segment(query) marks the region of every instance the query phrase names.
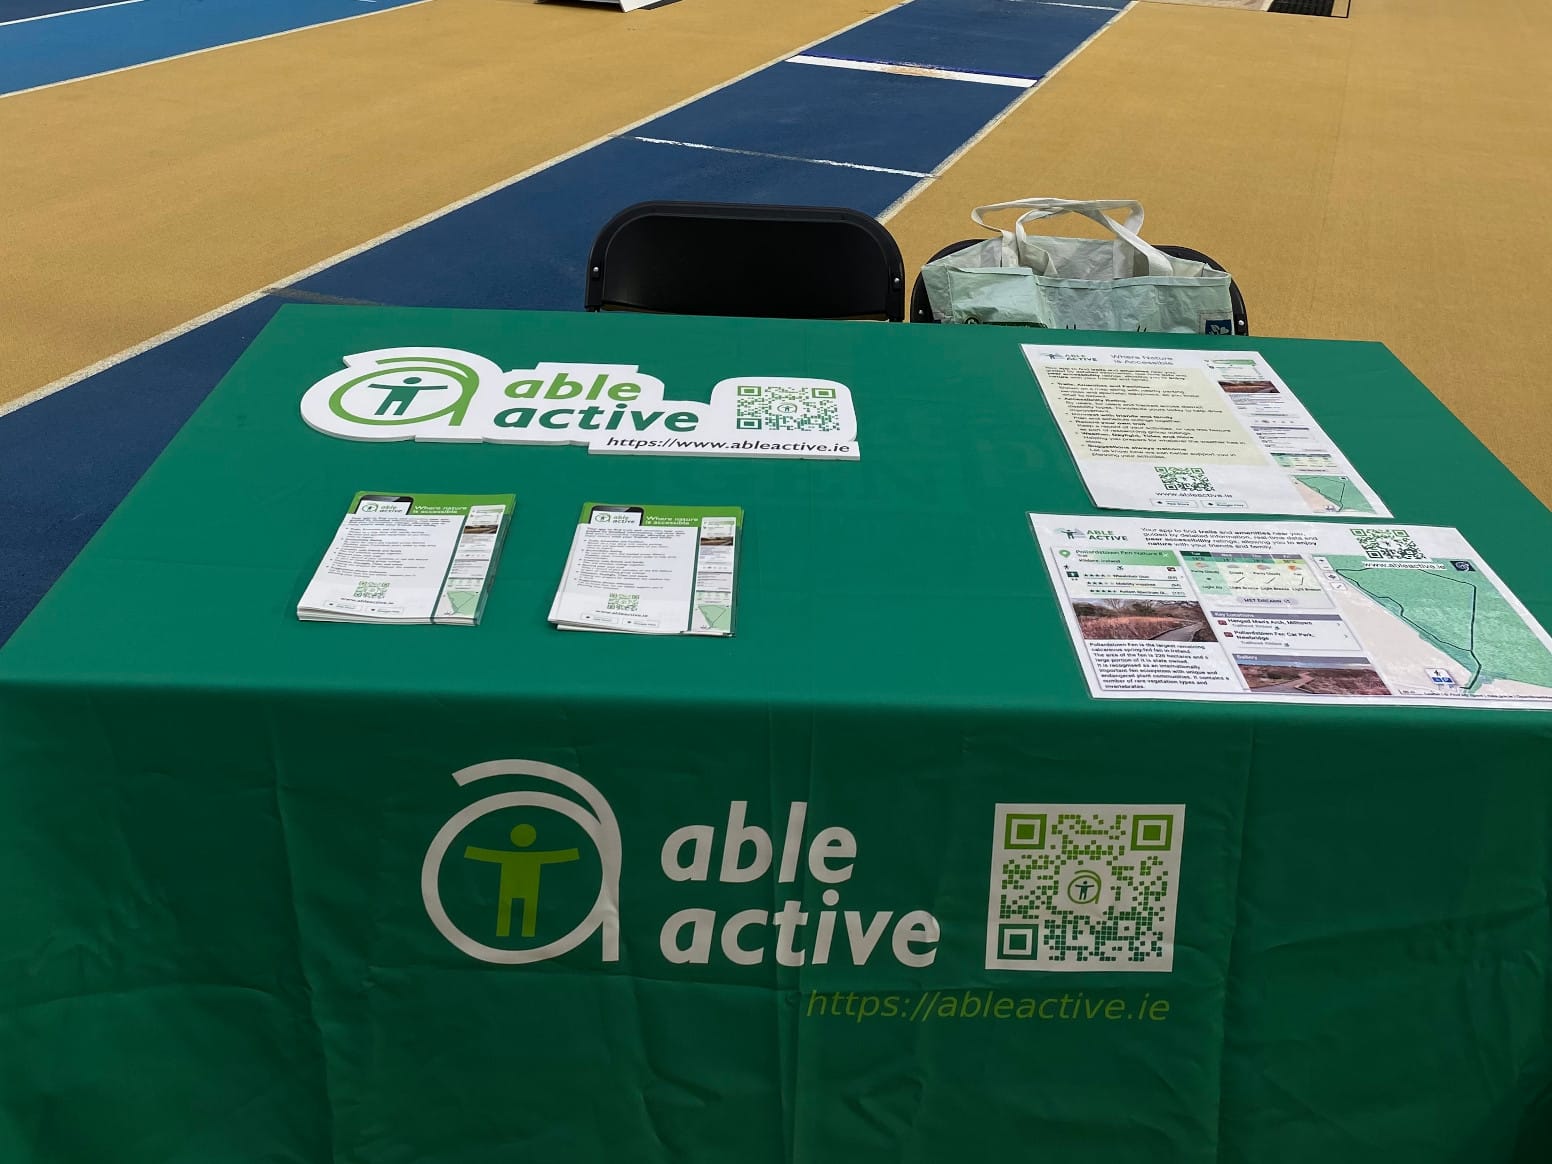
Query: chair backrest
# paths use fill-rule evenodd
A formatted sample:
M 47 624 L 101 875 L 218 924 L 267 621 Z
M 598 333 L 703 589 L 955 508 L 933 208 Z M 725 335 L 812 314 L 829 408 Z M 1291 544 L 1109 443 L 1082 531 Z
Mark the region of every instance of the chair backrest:
M 623 310 L 681 314 L 781 318 L 902 320 L 904 303 L 904 264 L 894 238 L 872 217 L 846 208 L 662 201 L 639 203 L 620 212 L 597 234 L 588 262 L 585 298 L 586 310 Z
M 910 301 L 910 321 L 920 323 L 938 323 L 934 317 L 922 277 L 919 272 L 913 284 Z M 1234 320 L 1232 333 L 1242 336 L 1249 335 L 1248 318 L 1244 298 L 1236 283 L 1231 279 L 1229 290 Z M 1222 265 L 1204 253 L 1190 248 L 1162 244 L 1158 249 L 1174 257 L 1202 262 L 1216 270 L 1226 270 Z M 927 261 L 933 261 L 986 240 L 979 238 L 959 241 L 941 249 Z

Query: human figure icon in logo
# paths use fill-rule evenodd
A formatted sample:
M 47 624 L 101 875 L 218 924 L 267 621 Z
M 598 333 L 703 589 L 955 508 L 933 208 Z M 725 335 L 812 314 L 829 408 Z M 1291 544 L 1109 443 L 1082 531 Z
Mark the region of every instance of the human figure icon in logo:
M 1067 896 L 1074 904 L 1085 905 L 1097 898 L 1100 890 L 1100 877 L 1092 871 L 1084 869 L 1076 873 L 1067 885 Z
M 402 384 L 371 384 L 366 386 L 387 390 L 386 394 L 379 404 L 374 415 L 381 416 L 403 416 L 418 394 L 425 390 L 438 390 L 448 386 L 444 384 L 423 384 L 420 376 L 407 376 Z
M 520 823 L 511 830 L 510 837 L 517 850 L 494 849 L 472 846 L 465 847 L 464 859 L 491 863 L 500 866 L 496 936 L 510 937 L 513 902 L 523 902 L 521 936 L 528 938 L 535 936 L 541 873 L 544 865 L 572 862 L 579 859 L 578 848 L 525 852 L 536 840 L 536 830 L 529 823 Z

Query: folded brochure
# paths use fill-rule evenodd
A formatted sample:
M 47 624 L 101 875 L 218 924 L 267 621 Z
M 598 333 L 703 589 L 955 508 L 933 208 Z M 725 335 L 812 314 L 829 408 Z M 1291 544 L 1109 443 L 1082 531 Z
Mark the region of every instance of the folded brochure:
M 515 502 L 514 495 L 395 494 L 358 492 L 299 603 L 297 611 L 299 620 L 362 623 L 476 625 L 480 620 Z
M 684 634 L 724 636 L 733 634 L 737 551 L 743 515 L 741 508 L 610 504 L 588 503 L 583 508 L 549 618 L 558 628 L 668 635 Z

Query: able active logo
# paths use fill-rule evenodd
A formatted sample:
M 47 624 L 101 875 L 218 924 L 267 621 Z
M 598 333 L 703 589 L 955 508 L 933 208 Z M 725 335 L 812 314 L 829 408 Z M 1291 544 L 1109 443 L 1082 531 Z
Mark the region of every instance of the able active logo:
M 473 765 L 452 774 L 460 787 L 498 777 L 523 777 L 542 782 L 538 789 L 511 789 L 485 796 L 455 813 L 435 835 L 423 861 L 421 881 L 423 903 L 434 926 L 456 949 L 484 962 L 522 965 L 563 955 L 598 933 L 602 961 L 619 960 L 620 830 L 608 803 L 591 784 L 566 769 L 537 761 L 509 760 Z M 541 899 L 546 869 L 575 864 L 574 876 L 550 895 L 552 906 L 541 929 Z M 446 865 L 456 868 L 459 893 L 449 895 L 463 907 L 450 910 L 443 894 Z M 494 919 L 486 903 L 495 900 Z
M 621 873 L 657 934 L 656 954 L 668 964 L 930 967 L 937 958 L 943 929 L 933 912 L 891 901 L 858 903 L 849 882 L 865 855 L 853 828 L 811 819 L 809 803 L 795 800 L 767 827 L 749 821 L 749 802 L 733 800 L 715 809 L 708 822 L 687 823 L 634 843 L 629 864 L 615 812 L 597 788 L 574 772 L 534 760 L 505 760 L 471 766 L 452 774 L 456 784 L 488 793 L 455 812 L 432 838 L 422 863 L 421 890 L 426 913 L 441 936 L 466 955 L 487 963 L 519 965 L 554 959 L 590 943 L 603 964 L 621 960 Z M 984 968 L 991 971 L 1171 970 L 1185 807 L 1177 805 L 998 804 L 994 810 Z M 750 908 L 713 908 L 694 886 L 757 886 Z
M 631 363 L 539 362 L 532 368 L 503 371 L 496 363 L 476 354 L 449 348 L 398 347 L 351 354 L 343 357 L 345 367 L 315 382 L 301 398 L 301 418 L 312 428 L 327 435 L 362 441 L 484 442 L 510 444 L 581 444 L 595 453 L 857 459 L 856 417 L 849 387 L 829 379 L 742 374 L 715 383 L 708 402 L 668 399 L 665 383 Z
M 439 933 L 462 953 L 489 963 L 524 964 L 560 957 L 597 935 L 601 962 L 620 960 L 619 890 L 623 861 L 620 828 L 608 803 L 593 785 L 566 769 L 535 761 L 509 760 L 475 765 L 452 774 L 461 787 L 499 777 L 539 783 L 537 788 L 510 789 L 485 796 L 457 811 L 433 837 L 422 864 L 421 889 L 425 910 Z M 717 882 L 728 886 L 773 880 L 787 892 L 779 908 L 749 908 L 722 913 L 704 906 L 665 909 L 659 924 L 658 953 L 672 964 L 822 965 L 833 961 L 865 966 L 876 954 L 909 966 L 931 966 L 940 934 L 937 920 L 927 910 L 841 909 L 841 893 L 858 859 L 857 837 L 843 826 L 810 827 L 806 802 L 791 803 L 780 838 L 747 820 L 748 802 L 729 802 L 724 826 L 697 823 L 675 828 L 655 846 L 657 869 L 637 867 L 632 876 L 653 879 L 669 901 L 677 884 Z M 800 877 L 819 900 L 797 896 Z

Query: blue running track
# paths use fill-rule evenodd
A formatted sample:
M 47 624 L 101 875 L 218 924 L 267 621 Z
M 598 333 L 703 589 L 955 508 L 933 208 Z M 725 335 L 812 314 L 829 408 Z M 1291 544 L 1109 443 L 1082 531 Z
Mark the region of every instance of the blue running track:
M 0 0 L 0 95 L 120 69 L 243 41 L 404 6 L 418 0 L 210 0 L 142 0 L 103 6 L 103 0 Z

